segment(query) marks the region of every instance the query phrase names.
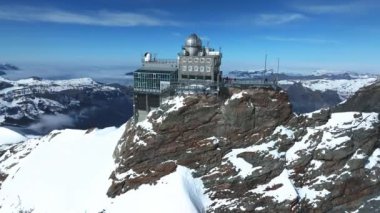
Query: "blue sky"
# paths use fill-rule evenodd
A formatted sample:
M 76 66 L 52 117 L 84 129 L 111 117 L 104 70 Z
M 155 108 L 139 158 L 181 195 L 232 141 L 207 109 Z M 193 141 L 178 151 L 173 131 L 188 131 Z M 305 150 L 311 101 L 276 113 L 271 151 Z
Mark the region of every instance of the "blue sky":
M 277 57 L 281 58 L 281 70 L 289 72 L 308 72 L 319 69 L 369 72 L 376 73 L 380 72 L 380 12 L 380 3 L 376 0 L 318 1 L 284 0 L 263 1 L 254 0 L 214 1 L 179 0 L 71 0 L 61 1 L 39 0 L 2 0 L 0 4 L 0 62 L 9 62 L 17 64 L 37 64 L 53 66 L 75 65 L 108 66 L 139 66 L 141 54 L 147 51 L 155 52 L 160 58 L 175 58 L 188 34 L 194 32 L 200 35 L 204 43 L 216 48 L 221 47 L 223 52 L 223 70 L 248 69 L 258 69 L 263 67 L 264 56 L 267 52 L 269 65 L 275 67 Z

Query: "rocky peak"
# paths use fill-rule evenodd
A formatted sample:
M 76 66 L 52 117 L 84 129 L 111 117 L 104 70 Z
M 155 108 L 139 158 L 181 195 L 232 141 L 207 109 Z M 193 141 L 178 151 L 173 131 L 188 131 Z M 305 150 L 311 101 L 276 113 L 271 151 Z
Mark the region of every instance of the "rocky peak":
M 271 90 L 257 89 L 244 90 L 230 89 L 231 98 L 225 99 L 213 96 L 197 95 L 182 97 L 178 96 L 169 101 L 159 109 L 150 113 L 145 121 L 136 124 L 129 122 L 126 130 L 115 151 L 114 156 L 118 165 L 112 176 L 114 183 L 108 192 L 109 196 L 113 197 L 145 183 L 151 183 L 175 170 L 177 165 L 182 165 L 195 170 L 197 176 L 205 175 L 212 169 L 220 165 L 223 156 L 232 149 L 246 146 L 255 142 L 271 133 L 275 127 L 287 121 L 291 116 L 291 108 L 286 93 Z
M 353 112 L 331 113 L 329 109 L 299 117 L 292 114 L 287 94 L 283 92 L 263 89 L 230 89 L 226 99 L 211 96 L 197 95 L 182 97 L 178 96 L 167 102 L 160 108 L 150 113 L 147 119 L 138 123 L 128 122 L 125 131 L 114 152 L 116 168 L 111 174 L 112 184 L 108 191 L 108 196 L 113 197 L 123 194 L 144 184 L 154 184 L 161 178 L 175 171 L 179 165 L 193 170 L 192 176 L 201 179 L 211 202 L 204 211 L 215 212 L 263 211 L 268 212 L 310 211 L 317 212 L 334 211 L 338 212 L 359 209 L 370 209 L 377 205 L 375 198 L 379 196 L 380 182 L 379 178 L 380 144 L 379 122 L 377 113 L 357 113 Z

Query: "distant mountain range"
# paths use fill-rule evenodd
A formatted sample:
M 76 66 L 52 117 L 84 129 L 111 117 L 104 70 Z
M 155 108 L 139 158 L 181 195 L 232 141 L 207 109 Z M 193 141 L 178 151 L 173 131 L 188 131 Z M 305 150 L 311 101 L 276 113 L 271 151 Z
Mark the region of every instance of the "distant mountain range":
M 133 112 L 131 100 L 132 89 L 126 87 L 111 85 L 106 85 L 98 83 L 89 78 L 85 78 L 68 80 L 43 80 L 39 78 L 33 78 L 11 81 L 0 77 L 0 126 L 5 125 L 26 128 L 33 131 L 44 134 L 54 129 L 66 127 L 77 128 L 87 128 L 120 125 L 126 120 L 131 117 Z

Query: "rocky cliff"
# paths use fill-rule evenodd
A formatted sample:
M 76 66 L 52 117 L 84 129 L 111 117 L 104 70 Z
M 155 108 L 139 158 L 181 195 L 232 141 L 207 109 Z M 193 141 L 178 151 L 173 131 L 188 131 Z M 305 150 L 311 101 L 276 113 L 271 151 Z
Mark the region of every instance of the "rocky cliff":
M 167 103 L 158 110 L 151 112 L 145 121 L 138 123 L 128 122 L 125 131 L 114 152 L 114 156 L 117 166 L 111 176 L 113 182 L 108 191 L 108 196 L 113 197 L 123 194 L 144 184 L 155 184 L 160 178 L 175 171 L 179 165 L 192 169 L 194 177 L 201 179 L 212 202 L 205 210 L 209 212 L 231 212 L 252 211 L 275 212 L 335 212 L 350 211 L 358 209 L 363 210 L 380 207 L 380 170 L 378 162 L 380 161 L 380 131 L 377 113 L 357 113 L 353 112 L 333 113 L 327 111 L 301 116 L 293 115 L 286 93 L 259 89 L 244 90 L 230 89 L 230 98 L 224 99 L 208 96 L 199 96 L 177 97 Z

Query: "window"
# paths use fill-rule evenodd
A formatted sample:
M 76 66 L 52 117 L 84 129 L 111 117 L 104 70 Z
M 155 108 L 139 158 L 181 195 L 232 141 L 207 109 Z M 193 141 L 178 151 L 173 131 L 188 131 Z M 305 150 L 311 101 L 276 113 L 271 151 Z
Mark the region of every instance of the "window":
M 194 58 L 194 63 L 198 63 L 199 59 L 200 58 Z
M 187 62 L 186 58 L 182 58 L 182 62 L 185 63 Z
M 200 58 L 200 63 L 204 63 L 205 62 L 205 58 Z
M 211 63 L 211 58 L 207 58 L 206 61 L 208 64 Z
M 206 67 L 206 72 L 211 72 L 211 67 L 209 66 Z
M 200 66 L 200 70 L 199 68 L 200 72 L 204 72 L 204 66 Z
M 207 80 L 211 80 L 211 76 L 206 76 L 205 79 Z
M 187 66 L 182 66 L 182 71 L 185 71 L 183 72 L 187 71 Z
M 191 72 L 193 67 L 192 66 L 188 66 L 188 71 Z
M 188 61 L 188 63 L 192 63 L 192 58 L 189 58 Z
M 198 66 L 194 66 L 194 71 L 197 72 L 198 72 Z

